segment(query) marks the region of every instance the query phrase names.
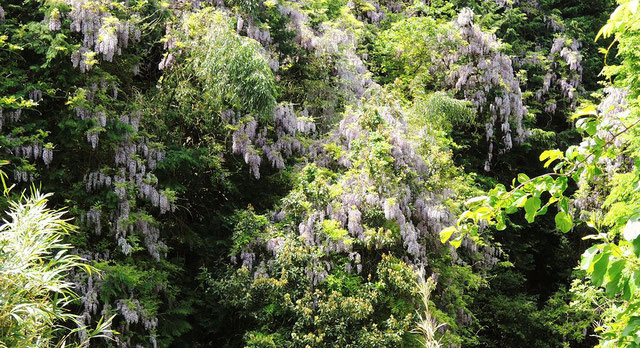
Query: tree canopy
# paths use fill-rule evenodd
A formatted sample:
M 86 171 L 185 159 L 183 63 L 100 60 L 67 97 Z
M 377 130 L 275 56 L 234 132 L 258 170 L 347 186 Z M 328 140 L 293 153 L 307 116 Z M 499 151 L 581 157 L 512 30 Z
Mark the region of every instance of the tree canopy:
M 0 236 L 0 346 L 197 347 L 640 347 L 640 112 L 639 0 L 430 0 L 426 1 L 356 0 L 4 0 L 0 7 L 0 156 L 5 193 L 0 199 L 3 221 Z

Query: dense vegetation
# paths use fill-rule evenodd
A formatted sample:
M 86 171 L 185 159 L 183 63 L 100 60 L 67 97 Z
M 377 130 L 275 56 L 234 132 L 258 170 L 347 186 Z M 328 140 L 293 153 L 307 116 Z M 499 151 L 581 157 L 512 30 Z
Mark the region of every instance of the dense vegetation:
M 640 109 L 639 0 L 430 0 L 426 1 L 356 0 L 1 0 L 0 5 L 0 153 L 4 194 L 0 200 L 0 347 L 98 346 L 102 347 L 640 347 Z

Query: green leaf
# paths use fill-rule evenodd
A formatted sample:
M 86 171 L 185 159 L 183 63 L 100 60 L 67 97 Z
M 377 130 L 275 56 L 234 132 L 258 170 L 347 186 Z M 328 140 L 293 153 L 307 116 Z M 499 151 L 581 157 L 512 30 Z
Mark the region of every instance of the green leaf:
M 602 253 L 594 258 L 593 271 L 591 277 L 592 283 L 596 286 L 601 286 L 604 281 L 604 277 L 608 269 L 610 258 L 610 253 Z
M 566 234 L 572 228 L 573 224 L 573 223 L 572 219 L 570 215 L 563 211 L 561 211 L 556 214 L 555 219 L 556 227 L 561 231 Z
M 550 193 L 555 197 L 561 197 L 566 189 L 568 188 L 568 178 L 566 177 L 560 177 L 555 180 L 555 181 L 552 186 L 551 191 Z
M 557 206 L 561 211 L 568 212 L 568 202 L 569 202 L 568 198 L 564 197 L 562 197 L 558 202 Z
M 550 167 L 548 166 L 556 160 L 563 158 L 563 152 L 558 150 L 553 149 L 555 150 L 548 150 L 543 152 L 539 157 L 540 161 L 546 161 L 544 165 L 545 168 Z
M 531 223 L 534 221 L 537 212 L 541 205 L 541 201 L 539 197 L 534 196 L 529 198 L 528 198 L 524 206 L 525 210 L 525 217 L 528 222 Z
M 588 272 L 591 272 L 592 268 L 593 259 L 598 253 L 600 249 L 598 245 L 594 245 L 585 251 L 582 256 L 580 268 Z
M 634 299 L 636 295 L 638 287 L 640 286 L 640 271 L 634 271 L 625 282 L 624 290 L 623 294 L 623 298 L 628 301 Z
M 538 215 L 545 215 L 548 209 L 548 205 L 549 204 L 545 205 L 536 213 L 536 217 Z
M 526 174 L 520 173 L 517 178 L 518 182 L 523 183 L 524 183 L 530 180 L 530 179 Z
M 506 221 L 504 213 L 500 214 L 497 214 L 496 219 L 496 228 L 498 231 L 502 231 L 506 229 Z
M 446 243 L 450 239 L 454 232 L 458 231 L 457 230 L 455 227 L 451 226 L 450 227 L 444 228 L 440 233 L 440 239 L 442 243 Z
M 612 281 L 619 278 L 622 272 L 626 265 L 626 260 L 622 259 L 618 259 L 611 264 L 607 272 L 607 274 L 609 281 Z
M 634 216 L 633 218 L 629 219 L 623 231 L 623 236 L 625 240 L 629 241 L 633 241 L 637 239 L 640 234 L 640 216 Z
M 620 289 L 620 282 L 622 274 L 622 270 L 626 267 L 626 260 L 619 259 L 621 260 L 617 260 L 610 265 L 607 271 L 606 288 L 606 295 L 611 298 L 615 297 L 619 293 Z
M 515 197 L 513 198 L 517 197 L 514 202 L 513 205 L 518 208 L 519 208 L 523 207 L 528 197 L 528 195 L 520 191 L 516 191 L 513 196 Z
M 634 316 L 629 319 L 629 320 L 627 325 L 623 331 L 621 336 L 626 336 L 635 335 L 637 332 L 640 325 L 640 317 L 638 316 Z
M 469 206 L 484 202 L 488 200 L 488 197 L 486 196 L 478 196 L 480 197 L 475 197 L 470 199 L 465 202 L 465 205 Z
M 570 118 L 574 119 L 587 116 L 588 117 L 592 117 L 597 116 L 597 108 L 593 105 L 589 105 L 575 112 Z
M 632 281 L 630 277 L 629 279 L 625 279 L 624 283 L 623 284 L 623 289 L 622 298 L 626 301 L 632 300 L 631 299 L 635 290 L 635 285 Z M 632 286 L 634 287 L 632 291 Z
M 460 247 L 463 238 L 462 236 L 458 236 L 458 237 L 450 241 L 450 244 L 456 249 Z
M 597 123 L 594 118 L 586 117 L 585 118 L 581 118 L 577 120 L 576 125 L 577 128 L 582 130 L 586 132 L 590 136 L 594 135 L 597 130 Z
M 636 239 L 632 241 L 632 249 L 634 253 L 637 257 L 640 257 L 640 238 L 636 238 Z

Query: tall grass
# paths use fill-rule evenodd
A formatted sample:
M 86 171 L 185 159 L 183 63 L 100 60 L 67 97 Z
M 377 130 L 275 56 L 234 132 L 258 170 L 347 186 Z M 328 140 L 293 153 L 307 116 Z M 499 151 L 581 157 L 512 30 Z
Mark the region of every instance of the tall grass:
M 68 307 L 77 297 L 73 290 L 73 284 L 67 280 L 67 275 L 76 268 L 84 268 L 89 272 L 93 271 L 80 257 L 70 253 L 71 245 L 64 243 L 64 237 L 76 229 L 64 217 L 64 211 L 47 209 L 48 194 L 42 194 L 34 190 L 31 196 L 9 202 L 8 211 L 3 214 L 3 222 L 0 228 L 0 347 L 43 347 L 88 346 L 89 338 L 102 337 L 108 332 L 109 319 L 105 322 L 101 321 L 95 329 L 89 331 L 88 338 L 80 342 L 74 332 L 87 329 L 80 325 L 77 316 L 68 311 Z
M 437 335 L 439 330 L 445 325 L 443 324 L 439 324 L 430 309 L 430 296 L 436 285 L 436 281 L 433 276 L 428 278 L 425 277 L 425 271 L 422 267 L 417 270 L 418 276 L 416 280 L 416 287 L 419 293 L 421 302 L 420 307 L 416 312 L 417 318 L 417 322 L 415 327 L 411 332 L 418 335 L 421 346 L 425 348 L 441 348 L 442 346 L 441 342 Z

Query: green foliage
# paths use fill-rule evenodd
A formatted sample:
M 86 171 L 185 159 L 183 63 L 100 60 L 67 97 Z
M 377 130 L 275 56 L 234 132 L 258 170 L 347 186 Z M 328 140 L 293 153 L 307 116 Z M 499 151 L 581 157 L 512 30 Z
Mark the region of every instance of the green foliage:
M 638 194 L 636 189 L 640 183 L 638 153 L 635 149 L 638 118 L 637 103 L 632 98 L 627 106 L 626 93 L 621 100 L 612 102 L 603 101 L 604 108 L 599 111 L 590 105 L 574 115 L 576 125 L 585 135 L 581 145 L 571 146 L 564 152 L 553 150 L 542 153 L 540 159 L 548 167 L 554 163 L 553 172 L 532 178 L 520 173 L 509 192 L 501 185 L 490 191 L 488 196 L 468 202 L 469 210 L 460 216 L 456 230 L 463 235 L 479 238 L 477 224 L 481 221 L 488 222 L 499 229 L 504 228 L 506 215 L 514 213 L 524 206 L 526 220 L 530 223 L 539 215 L 544 215 L 552 204 L 557 211 L 555 218 L 556 227 L 565 233 L 572 229 L 574 223 L 567 193 L 568 181 L 573 180 L 580 189 L 573 199 L 578 202 L 585 195 L 603 194 L 604 198 L 599 209 L 593 209 L 583 203 L 576 204 L 580 210 L 579 218 L 597 233 L 584 238 L 598 241 L 582 254 L 580 268 L 585 271 L 593 287 L 605 289 L 602 294 L 608 298 L 601 324 L 596 330 L 602 347 L 623 346 L 634 346 L 638 344 L 637 328 L 640 323 L 635 319 L 638 311 L 636 286 L 637 260 L 639 255 L 636 251 Z M 636 21 L 638 16 L 637 1 L 623 1 L 600 33 L 606 37 L 615 33 L 622 49 L 638 35 L 635 28 L 627 24 Z M 629 70 L 634 66 L 635 56 L 623 55 L 622 63 L 616 70 L 608 66 L 604 74 L 620 76 L 615 81 L 615 86 L 631 91 L 630 95 L 635 97 L 639 86 L 628 79 Z M 627 158 L 628 165 L 612 169 L 605 164 L 620 156 Z M 451 229 L 446 232 L 444 239 L 450 239 Z M 547 202 L 541 208 L 543 193 Z
M 231 252 L 234 254 L 239 252 L 242 250 L 247 249 L 253 244 L 259 241 L 260 236 L 264 234 L 264 231 L 268 223 L 268 221 L 266 217 L 262 215 L 258 215 L 253 212 L 253 209 L 250 205 L 248 210 L 238 212 L 234 217 L 235 225 L 233 239 L 234 247 Z
M 269 117 L 276 103 L 276 94 L 274 77 L 266 59 L 262 54 L 260 45 L 256 41 L 240 36 L 231 29 L 231 22 L 223 13 L 211 11 L 202 11 L 187 20 L 183 24 L 189 35 L 185 43 L 190 49 L 189 63 L 195 75 L 202 80 L 204 89 L 208 97 L 225 103 L 233 109 L 255 114 L 261 117 Z
M 430 307 L 432 305 L 430 301 L 431 292 L 435 289 L 435 281 L 433 276 L 427 279 L 424 278 L 424 269 L 420 269 L 418 273 L 418 281 L 416 282 L 416 286 L 419 290 L 422 302 L 421 305 L 422 309 L 417 311 L 418 320 L 417 325 L 413 332 L 421 336 L 420 340 L 422 347 L 429 348 L 438 348 L 442 347 L 440 341 L 437 337 L 438 330 L 444 326 L 444 324 L 438 324 L 436 320 L 433 317 Z
M 411 341 L 408 337 L 412 321 L 412 314 L 391 313 L 400 303 L 411 301 L 417 294 L 413 286 L 414 272 L 400 261 L 386 255 L 376 271 L 379 279 L 353 283 L 353 277 L 336 270 L 327 281 L 311 289 L 303 267 L 310 255 L 310 249 L 300 245 L 287 245 L 276 261 L 277 271 L 273 276 L 253 278 L 245 267 L 238 270 L 233 277 L 220 282 L 211 282 L 209 291 L 221 297 L 221 304 L 235 309 L 238 316 L 254 322 L 261 331 L 250 331 L 245 335 L 246 345 L 254 347 L 284 347 L 306 345 L 313 347 L 340 346 L 394 347 L 407 346 Z M 276 325 L 282 321 L 290 323 L 287 325 Z M 258 311 L 246 312 L 256 307 Z M 392 284 L 386 279 L 394 279 Z M 235 293 L 232 289 L 242 290 Z
M 391 27 L 379 35 L 373 53 L 377 55 L 373 58 L 380 61 L 374 70 L 380 77 L 381 82 L 395 84 L 411 97 L 421 94 L 427 88 L 439 85 L 445 77 L 443 72 L 433 73 L 434 62 L 441 58 L 446 49 L 441 49 L 435 39 L 438 35 L 445 35 L 452 29 L 448 24 L 428 16 L 406 18 L 393 23 Z
M 109 330 L 110 320 L 104 322 L 100 321 L 95 329 L 89 331 L 79 318 L 70 311 L 70 304 L 78 298 L 71 283 L 66 279 L 77 270 L 92 271 L 82 258 L 69 252 L 72 246 L 63 242 L 64 236 L 76 230 L 63 216 L 65 211 L 53 211 L 47 208 L 47 202 L 50 195 L 43 195 L 35 190 L 31 197 L 9 202 L 10 208 L 3 215 L 4 223 L 0 228 L 0 315 L 0 347 L 30 347 L 87 346 L 89 339 L 113 336 L 113 331 Z M 71 336 L 82 330 L 88 330 L 88 335 L 75 337 Z
M 619 87 L 629 87 L 629 108 L 623 148 L 612 150 L 605 133 L 620 132 L 617 124 L 606 126 L 608 110 L 586 110 L 572 127 L 567 116 L 578 101 L 595 91 L 602 62 L 593 39 L 613 6 L 612 1 L 523 1 L 435 0 L 415 3 L 368 0 L 236 0 L 208 2 L 192 0 L 6 1 L 0 4 L 0 157 L 9 161 L 7 183 L 22 189 L 37 183 L 57 193 L 49 204 L 68 207 L 80 231 L 63 237 L 102 273 L 73 277 L 82 298 L 72 308 L 91 326 L 103 314 L 114 315 L 113 327 L 121 332 L 116 341 L 92 341 L 91 346 L 405 347 L 420 346 L 550 346 L 587 344 L 591 321 L 598 316 L 590 302 L 603 309 L 600 335 L 610 341 L 621 335 L 630 343 L 639 315 L 634 307 L 638 240 L 637 169 L 631 170 L 640 145 L 635 127 L 638 69 L 635 1 L 624 2 L 600 35 L 617 43 L 606 56 L 605 75 Z M 489 143 L 506 138 L 511 120 L 495 123 L 496 134 L 489 137 L 490 105 L 479 106 L 474 94 L 486 92 L 489 103 L 518 89 L 528 112 L 523 118 L 525 139 L 508 152 L 494 150 L 492 172 L 483 171 Z M 466 6 L 473 9 L 474 32 L 492 42 L 482 49 L 505 59 L 497 70 L 491 59 L 454 55 L 470 47 L 456 18 Z M 563 290 L 580 253 L 593 242 L 580 240 L 585 221 L 597 228 L 597 247 L 586 254 L 584 272 L 598 284 L 577 283 L 568 294 Z M 465 91 L 468 81 L 457 84 L 453 75 L 463 64 L 470 73 L 498 73 L 492 84 Z M 472 196 L 458 228 L 442 229 Z M 602 208 L 578 210 L 575 203 L 595 199 Z M 623 164 L 610 172 L 601 162 L 624 157 Z M 513 181 L 514 191 L 505 186 L 517 172 L 528 172 Z M 530 160 L 549 147 L 541 157 L 544 165 Z M 539 179 L 543 166 L 555 172 Z M 422 265 L 430 277 L 415 271 Z M 440 244 L 449 241 L 456 249 Z

